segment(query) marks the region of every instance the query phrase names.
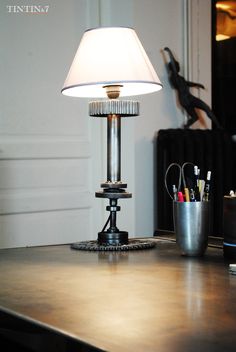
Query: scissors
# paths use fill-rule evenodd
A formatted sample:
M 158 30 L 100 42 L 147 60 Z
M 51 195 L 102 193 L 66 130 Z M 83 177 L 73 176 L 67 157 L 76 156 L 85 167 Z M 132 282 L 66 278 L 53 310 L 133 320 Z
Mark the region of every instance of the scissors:
M 187 187 L 185 173 L 185 168 L 187 165 L 196 166 L 192 163 L 190 162 L 186 162 L 181 166 L 180 164 L 176 163 L 171 163 L 168 167 L 165 174 L 165 187 L 167 191 L 168 194 L 172 200 L 177 201 L 178 199 L 178 193 L 181 192 L 181 187 L 183 183 L 185 198 L 186 201 L 190 201 L 189 188 Z M 178 171 L 177 176 L 177 183 L 176 183 L 172 185 L 172 188 L 173 196 L 170 192 L 167 182 L 167 178 L 170 171 L 170 170 L 174 168 L 177 168 Z M 176 186 L 177 184 L 177 188 Z

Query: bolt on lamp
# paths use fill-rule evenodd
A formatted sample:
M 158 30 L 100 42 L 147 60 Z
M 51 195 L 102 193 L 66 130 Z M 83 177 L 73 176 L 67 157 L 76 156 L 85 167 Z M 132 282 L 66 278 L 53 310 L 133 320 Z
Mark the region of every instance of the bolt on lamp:
M 102 248 L 107 248 L 112 249 L 123 248 L 128 249 L 129 241 L 128 236 L 128 232 L 119 230 L 116 224 L 116 215 L 120 208 L 117 204 L 119 198 L 131 198 L 133 194 L 126 192 L 127 184 L 121 181 L 121 117 L 139 116 L 139 105 L 138 101 L 118 99 L 122 97 L 145 94 L 157 91 L 161 89 L 162 85 L 144 49 L 135 32 L 132 28 L 120 27 L 102 27 L 85 31 L 61 92 L 65 95 L 76 97 L 99 98 L 106 98 L 89 102 L 89 115 L 99 117 L 107 117 L 107 180 L 101 184 L 102 191 L 96 192 L 96 197 L 109 199 L 109 205 L 105 209 L 110 212 L 108 220 L 101 232 L 98 233 L 98 237 L 96 243 L 97 249 Z M 77 249 L 90 249 L 90 243 L 87 247 L 85 242 L 75 244 Z M 106 231 L 106 229 L 109 222 L 109 227 Z

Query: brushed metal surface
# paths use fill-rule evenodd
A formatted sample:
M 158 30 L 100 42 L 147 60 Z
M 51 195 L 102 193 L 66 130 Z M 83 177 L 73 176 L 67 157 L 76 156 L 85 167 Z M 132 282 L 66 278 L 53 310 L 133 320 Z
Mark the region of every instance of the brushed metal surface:
M 113 114 L 109 115 L 108 114 L 107 121 L 107 181 L 113 183 L 120 182 L 121 180 L 121 120 L 120 116 Z
M 200 256 L 204 254 L 206 250 L 208 242 L 209 226 L 210 216 L 210 202 L 199 202 L 173 202 L 173 217 L 177 243 L 181 250 L 183 255 L 192 256 Z
M 235 351 L 236 341 L 235 327 L 236 323 L 236 277 L 228 274 L 228 265 L 223 260 L 222 249 L 208 248 L 204 258 L 192 258 L 182 257 L 176 249 L 176 243 L 157 241 L 156 248 L 145 251 L 113 253 L 71 251 L 69 245 L 5 250 L 0 250 L 0 305 L 26 317 L 65 333 L 89 344 L 108 351 L 155 351 L 164 352 Z

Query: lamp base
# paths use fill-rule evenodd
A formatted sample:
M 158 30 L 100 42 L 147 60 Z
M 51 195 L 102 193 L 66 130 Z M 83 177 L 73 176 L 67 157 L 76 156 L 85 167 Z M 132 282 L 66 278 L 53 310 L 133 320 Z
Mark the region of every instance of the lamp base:
M 111 232 L 109 231 L 103 231 L 98 233 L 98 244 L 103 245 L 112 245 L 114 246 L 128 244 L 128 232 L 124 231 Z
M 118 251 L 140 250 L 141 250 L 154 248 L 153 247 L 155 246 L 156 242 L 149 240 L 144 240 L 130 239 L 127 244 L 121 245 L 111 245 L 99 244 L 98 241 L 87 241 L 72 243 L 71 248 L 76 250 L 95 251 L 105 252 Z

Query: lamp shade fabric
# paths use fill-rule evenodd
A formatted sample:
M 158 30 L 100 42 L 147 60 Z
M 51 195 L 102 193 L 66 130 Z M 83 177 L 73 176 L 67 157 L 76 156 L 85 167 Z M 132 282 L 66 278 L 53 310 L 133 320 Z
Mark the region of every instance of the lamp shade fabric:
M 135 31 L 131 28 L 121 27 L 100 27 L 102 28 L 91 29 L 86 31 L 83 36 L 62 89 L 64 95 L 79 97 L 106 97 L 106 90 L 103 86 L 120 85 L 120 96 L 129 96 L 149 93 L 157 91 L 163 87 Z

